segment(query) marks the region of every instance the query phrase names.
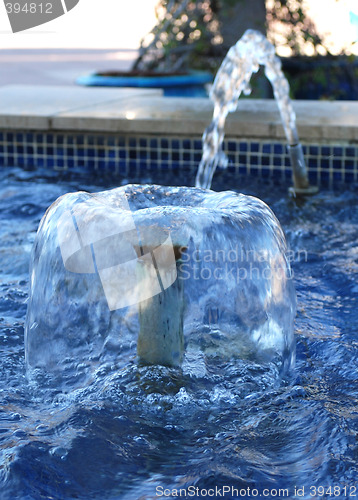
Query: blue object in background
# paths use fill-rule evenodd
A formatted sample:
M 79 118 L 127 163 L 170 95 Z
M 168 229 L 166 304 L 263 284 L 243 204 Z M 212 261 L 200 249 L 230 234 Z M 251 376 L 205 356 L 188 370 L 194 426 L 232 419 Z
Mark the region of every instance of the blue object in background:
M 209 73 L 203 72 L 194 72 L 185 75 L 131 76 L 109 76 L 96 73 L 80 77 L 76 81 L 77 84 L 87 86 L 120 87 L 149 88 L 163 88 L 164 96 L 181 97 L 207 97 L 206 84 L 211 83 L 214 77 Z
M 358 41 L 358 12 L 356 12 L 350 11 L 349 13 L 350 23 L 355 29 L 356 30 L 355 41 Z

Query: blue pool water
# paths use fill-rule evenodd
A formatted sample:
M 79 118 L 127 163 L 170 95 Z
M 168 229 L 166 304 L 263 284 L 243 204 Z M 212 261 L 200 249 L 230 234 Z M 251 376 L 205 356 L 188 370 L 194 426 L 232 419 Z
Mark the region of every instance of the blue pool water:
M 235 358 L 225 363 L 214 355 L 203 360 L 204 365 L 182 370 L 159 367 L 138 367 L 134 359 L 135 344 L 120 367 L 104 366 L 86 388 L 60 393 L 48 377 L 36 384 L 27 381 L 24 360 L 24 323 L 29 280 L 28 271 L 31 248 L 39 221 L 48 206 L 63 193 L 81 189 L 97 191 L 129 182 L 154 182 L 168 184 L 189 184 L 188 175 L 127 179 L 62 177 L 55 173 L 27 172 L 15 168 L 1 170 L 0 176 L 0 499 L 134 499 L 175 498 L 175 494 L 197 493 L 196 497 L 227 498 L 241 498 L 353 498 L 358 496 L 358 246 L 358 208 L 357 189 L 352 186 L 333 191 L 323 190 L 313 198 L 296 203 L 288 197 L 286 186 L 234 179 L 239 191 L 260 197 L 271 206 L 282 223 L 291 249 L 295 250 L 292 263 L 298 298 L 296 326 L 297 355 L 296 370 L 278 384 L 276 376 L 258 365 L 247 366 Z M 228 173 L 216 175 L 213 189 L 234 188 Z

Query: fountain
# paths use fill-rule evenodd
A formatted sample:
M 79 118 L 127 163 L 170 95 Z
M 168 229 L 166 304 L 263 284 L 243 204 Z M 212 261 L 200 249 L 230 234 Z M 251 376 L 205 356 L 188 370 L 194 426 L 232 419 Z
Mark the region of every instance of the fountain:
M 245 64 L 233 69 L 232 59 L 238 47 L 246 47 L 251 58 L 253 50 L 247 39 L 253 39 L 261 61 L 263 48 L 268 49 L 266 71 L 274 85 L 275 94 L 286 103 L 279 106 L 290 131 L 290 144 L 296 143 L 294 155 L 300 168 L 294 178 L 300 189 L 306 189 L 304 164 L 294 126 L 294 117 L 283 80 L 277 76 L 279 67 L 270 45 L 262 36 L 250 31 L 229 53 L 216 79 L 213 94 L 217 97 L 213 123 L 205 133 L 204 153 L 197 177 L 200 187 L 194 188 L 145 185 L 129 185 L 96 194 L 81 192 L 68 194 L 60 198 L 49 208 L 40 224 L 34 245 L 31 273 L 31 288 L 25 330 L 25 351 L 29 374 L 43 370 L 73 383 L 91 380 L 93 370 L 105 363 L 124 365 L 133 359 L 133 344 L 140 363 L 178 367 L 190 357 L 215 356 L 223 360 L 237 357 L 250 363 L 274 364 L 281 373 L 293 365 L 294 359 L 293 323 L 296 299 L 284 235 L 277 219 L 267 205 L 258 199 L 233 192 L 216 193 L 201 187 L 209 187 L 216 165 L 224 160 L 220 150 L 226 114 L 233 109 L 241 90 L 247 88 L 249 77 L 258 63 L 242 59 Z M 228 79 L 228 70 L 235 74 Z
M 289 95 L 289 84 L 281 69 L 281 63 L 275 52 L 273 45 L 259 32 L 254 30 L 247 30 L 239 41 L 228 52 L 217 74 L 209 96 L 214 103 L 214 112 L 212 122 L 204 132 L 203 141 L 203 155 L 199 167 L 196 179 L 196 187 L 210 188 L 213 176 L 217 166 L 226 167 L 228 162 L 222 149 L 225 121 L 228 114 L 236 110 L 241 93 L 248 95 L 251 91 L 249 84 L 252 74 L 258 71 L 260 65 L 265 65 L 265 73 L 272 85 L 275 98 L 278 105 L 286 137 L 292 166 L 294 185 L 292 192 L 298 195 L 307 195 L 317 193 L 317 188 L 309 185 L 302 147 L 299 141 L 296 125 L 296 118 Z

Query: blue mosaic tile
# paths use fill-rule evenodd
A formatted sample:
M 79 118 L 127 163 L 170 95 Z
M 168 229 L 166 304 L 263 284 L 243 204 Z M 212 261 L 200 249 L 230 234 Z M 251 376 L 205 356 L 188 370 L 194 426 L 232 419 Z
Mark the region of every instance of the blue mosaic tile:
M 199 165 L 200 161 L 201 161 L 202 155 L 201 153 L 195 153 L 193 159 L 194 159 L 194 163 L 197 165 Z
M 309 179 L 312 184 L 316 184 L 318 183 L 317 172 L 318 171 L 310 171 L 308 172 L 309 176 Z
M 319 153 L 319 148 L 316 146 L 310 146 L 308 149 L 309 154 L 313 156 L 317 156 Z
M 344 148 L 340 147 L 334 147 L 333 150 L 333 155 L 336 156 L 342 157 L 343 155 Z
M 337 170 L 341 169 L 342 165 L 342 161 L 340 160 L 333 160 L 333 168 Z
M 68 152 L 62 147 L 56 147 L 54 153 L 56 156 L 57 157 L 62 158 L 65 154 L 65 152 Z
M 245 155 L 239 155 L 238 160 L 239 158 L 239 163 L 242 164 L 246 164 L 247 162 L 247 156 Z
M 327 171 L 321 171 L 320 174 L 320 180 L 324 181 L 328 181 L 330 176 L 330 173 Z
M 140 151 L 139 154 L 139 159 L 144 162 L 147 160 L 148 156 L 146 151 Z
M 272 170 L 272 174 L 274 178 L 281 178 L 284 174 L 284 172 L 280 169 L 275 168 L 273 169 Z
M 356 148 L 351 147 L 347 147 L 349 148 L 346 148 L 345 152 L 346 156 L 351 157 L 353 157 L 357 155 L 357 153 Z
M 1 131 L 0 136 L 0 165 L 11 165 L 15 163 L 19 166 L 45 166 L 59 170 L 68 168 L 88 171 L 97 169 L 123 173 L 157 170 L 188 168 L 196 170 L 202 156 L 202 145 L 201 138 L 133 137 L 99 134 L 80 134 L 13 131 L 9 132 Z M 230 138 L 225 141 L 223 150 L 227 152 L 229 163 L 229 171 L 232 175 L 241 174 L 257 175 L 264 177 L 291 177 L 291 167 L 285 144 L 235 139 Z M 354 157 L 358 156 L 357 146 L 305 144 L 303 149 L 309 154 L 307 162 L 310 172 L 327 182 L 335 178 L 344 180 L 357 178 L 357 162 Z
M 342 179 L 342 173 L 340 172 L 333 172 L 333 179 L 336 181 L 341 181 Z

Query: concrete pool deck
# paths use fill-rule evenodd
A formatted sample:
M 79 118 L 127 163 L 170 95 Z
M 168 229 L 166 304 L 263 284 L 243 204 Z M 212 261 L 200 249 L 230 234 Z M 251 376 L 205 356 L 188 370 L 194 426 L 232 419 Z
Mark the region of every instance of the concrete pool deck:
M 30 131 L 28 130 L 104 133 L 188 136 L 201 136 L 205 128 L 211 121 L 213 106 L 208 98 L 177 98 L 163 97 L 160 90 L 150 89 L 85 88 L 73 86 L 10 85 L 0 87 L 0 130 L 5 131 Z M 331 143 L 351 143 L 358 142 L 358 102 L 346 101 L 295 101 L 293 105 L 296 112 L 298 130 L 301 142 Z M 229 115 L 225 131 L 227 137 L 273 140 L 285 140 L 284 134 L 277 106 L 274 100 L 241 99 L 237 111 Z

